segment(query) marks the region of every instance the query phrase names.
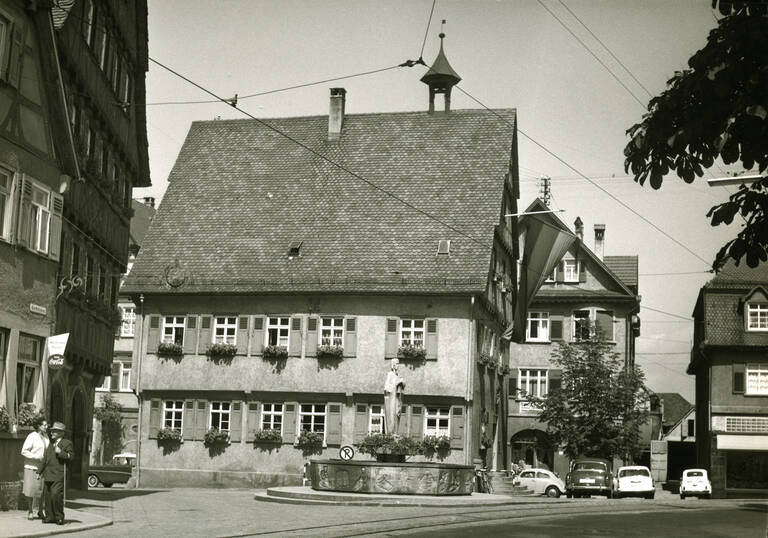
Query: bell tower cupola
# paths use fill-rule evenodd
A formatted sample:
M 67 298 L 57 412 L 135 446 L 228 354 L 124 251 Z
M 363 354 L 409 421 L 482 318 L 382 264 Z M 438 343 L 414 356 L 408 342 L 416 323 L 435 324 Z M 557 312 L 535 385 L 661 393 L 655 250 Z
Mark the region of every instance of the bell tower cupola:
M 445 112 L 450 112 L 451 88 L 459 82 L 461 78 L 452 68 L 445 55 L 443 45 L 443 41 L 445 37 L 445 33 L 441 31 L 439 35 L 441 42 L 439 52 L 434 62 L 427 72 L 420 80 L 429 86 L 429 113 L 434 113 L 435 109 L 434 99 L 436 94 L 444 94 Z

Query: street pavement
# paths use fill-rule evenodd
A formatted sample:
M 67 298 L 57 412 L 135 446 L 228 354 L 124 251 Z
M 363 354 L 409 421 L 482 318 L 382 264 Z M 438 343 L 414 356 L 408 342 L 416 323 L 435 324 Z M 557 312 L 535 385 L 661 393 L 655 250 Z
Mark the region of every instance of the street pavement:
M 570 536 L 637 536 L 766 537 L 766 520 L 768 516 L 768 500 L 682 500 L 668 492 L 658 491 L 656 500 L 594 498 L 573 500 L 559 499 L 548 502 L 543 498 L 521 497 L 511 506 L 455 508 L 404 506 L 397 507 L 296 505 L 260 502 L 254 499 L 254 489 L 186 489 L 156 490 L 113 488 L 98 488 L 84 492 L 72 492 L 67 505 L 68 517 L 95 518 L 114 522 L 109 526 L 76 532 L 78 537 L 157 536 L 253 536 L 322 537 L 403 535 L 420 536 L 498 536 L 517 535 L 529 537 Z M 0 516 L 0 536 L 5 536 L 3 522 Z M 66 530 L 77 530 L 68 524 Z

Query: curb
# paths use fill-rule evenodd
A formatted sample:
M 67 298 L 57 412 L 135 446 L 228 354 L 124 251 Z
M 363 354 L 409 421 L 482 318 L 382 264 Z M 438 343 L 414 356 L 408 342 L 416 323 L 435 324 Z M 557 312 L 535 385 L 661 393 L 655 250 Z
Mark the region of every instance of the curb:
M 61 534 L 66 534 L 84 531 L 113 525 L 113 520 L 92 514 L 88 514 L 90 519 L 98 519 L 89 523 L 71 524 L 62 526 L 51 524 L 54 528 L 49 530 L 45 528 L 37 532 L 24 532 L 12 531 L 8 534 L 3 534 L 4 537 L 11 538 L 49 536 Z M 38 519 L 34 521 L 40 523 Z M 4 532 L 8 530 L 6 526 Z M 50 525 L 45 526 L 50 528 Z

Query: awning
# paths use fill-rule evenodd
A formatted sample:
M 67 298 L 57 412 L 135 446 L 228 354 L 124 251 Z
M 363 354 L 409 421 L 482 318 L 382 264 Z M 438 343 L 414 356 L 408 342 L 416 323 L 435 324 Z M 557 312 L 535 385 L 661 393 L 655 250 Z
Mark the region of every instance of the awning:
M 733 450 L 756 451 L 768 451 L 768 435 L 745 435 L 717 434 L 717 450 Z

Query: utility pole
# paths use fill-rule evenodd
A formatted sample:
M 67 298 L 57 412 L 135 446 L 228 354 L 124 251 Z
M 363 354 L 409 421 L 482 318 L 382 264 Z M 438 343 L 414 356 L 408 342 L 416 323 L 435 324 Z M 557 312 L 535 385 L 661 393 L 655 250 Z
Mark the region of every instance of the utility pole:
M 540 178 L 540 197 L 546 206 L 550 205 L 551 196 L 551 192 L 550 187 L 551 177 L 544 176 Z

